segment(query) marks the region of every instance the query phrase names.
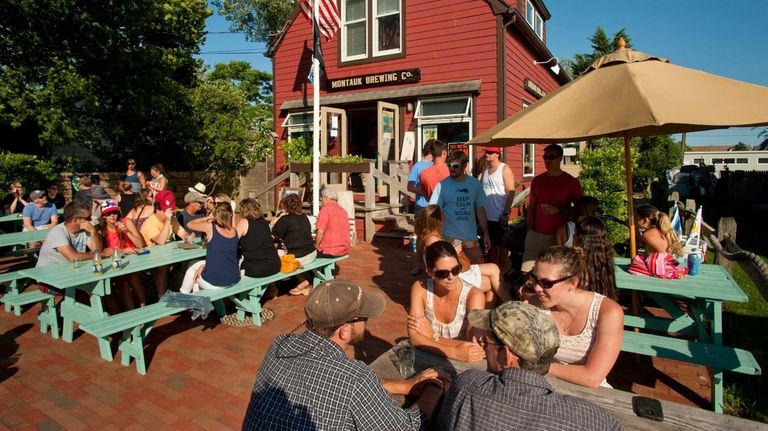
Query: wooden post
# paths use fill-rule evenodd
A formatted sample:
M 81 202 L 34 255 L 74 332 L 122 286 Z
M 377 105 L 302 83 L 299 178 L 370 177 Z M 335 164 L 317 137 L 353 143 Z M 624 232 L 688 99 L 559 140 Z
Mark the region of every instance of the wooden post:
M 720 219 L 718 223 L 717 236 L 718 241 L 721 241 L 728 235 L 735 244 L 737 229 L 737 224 L 734 217 L 725 217 Z M 714 262 L 725 268 L 729 273 L 731 270 L 732 261 L 716 253 Z

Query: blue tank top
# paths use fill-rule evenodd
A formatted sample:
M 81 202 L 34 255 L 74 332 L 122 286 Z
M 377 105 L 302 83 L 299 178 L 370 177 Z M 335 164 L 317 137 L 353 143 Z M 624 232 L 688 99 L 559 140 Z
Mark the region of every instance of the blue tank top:
M 201 275 L 204 280 L 213 285 L 220 287 L 227 287 L 237 283 L 240 279 L 240 273 L 237 255 L 237 248 L 239 239 L 236 234 L 233 238 L 227 238 L 219 234 L 215 224 L 212 221 L 212 237 L 209 241 L 206 256 L 206 265 Z
M 138 175 L 138 171 L 134 171 L 134 174 L 130 175 L 128 175 L 126 174 L 123 179 L 124 182 L 139 183 L 140 181 Z

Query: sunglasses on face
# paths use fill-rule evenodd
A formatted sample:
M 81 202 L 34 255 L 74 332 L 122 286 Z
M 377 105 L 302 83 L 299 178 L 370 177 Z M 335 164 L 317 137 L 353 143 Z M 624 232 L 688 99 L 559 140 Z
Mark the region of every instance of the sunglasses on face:
M 462 166 L 462 164 L 458 163 L 449 163 L 448 166 L 451 169 L 460 169 Z
M 462 268 L 460 264 L 451 269 L 439 269 L 433 271 L 435 278 L 440 279 L 445 279 L 449 277 L 449 275 L 458 276 L 461 272 Z
M 350 324 L 358 322 L 367 322 L 369 318 L 365 317 L 358 317 L 349 321 Z
M 493 347 L 498 348 L 503 347 L 503 345 L 491 339 L 487 336 L 482 336 L 478 341 L 479 345 L 484 348 L 489 347 Z
M 559 156 L 549 154 L 551 155 L 545 155 L 542 157 L 546 160 L 554 160 L 558 158 L 559 158 Z
M 529 279 L 528 282 L 531 288 L 532 288 L 538 285 L 545 289 L 551 289 L 555 285 L 568 279 L 574 275 L 569 275 L 559 279 L 555 280 L 550 280 L 542 278 L 539 278 L 532 272 L 528 274 Z

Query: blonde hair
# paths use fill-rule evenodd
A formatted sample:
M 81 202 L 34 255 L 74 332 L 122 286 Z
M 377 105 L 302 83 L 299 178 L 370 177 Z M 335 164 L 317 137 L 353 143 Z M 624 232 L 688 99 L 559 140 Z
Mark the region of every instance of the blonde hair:
M 256 220 L 262 218 L 262 210 L 259 201 L 255 199 L 249 198 L 245 198 L 240 201 L 240 215 L 244 218 L 250 220 Z
M 660 212 L 655 206 L 648 204 L 644 204 L 635 208 L 635 214 L 642 219 L 648 218 L 650 221 L 652 226 L 658 229 L 666 240 L 668 244 L 666 252 L 680 256 L 682 253 L 682 246 L 677 235 L 672 226 L 669 217 L 666 213 Z
M 227 202 L 220 202 L 215 204 L 212 215 L 215 223 L 218 226 L 225 229 L 232 229 L 233 219 L 233 213 L 231 205 Z

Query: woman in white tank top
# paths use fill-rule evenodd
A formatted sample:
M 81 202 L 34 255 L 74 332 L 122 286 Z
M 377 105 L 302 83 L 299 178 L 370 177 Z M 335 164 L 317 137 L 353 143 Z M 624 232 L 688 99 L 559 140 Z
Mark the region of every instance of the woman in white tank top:
M 527 301 L 548 311 L 557 325 L 561 338 L 560 348 L 555 357 L 556 362 L 551 365 L 549 374 L 567 381 L 589 387 L 607 386 L 606 377 L 611 370 L 619 354 L 623 338 L 624 316 L 622 308 L 614 301 L 597 293 L 585 290 L 582 285 L 585 278 L 585 251 L 579 247 L 569 248 L 558 245 L 547 249 L 539 255 L 533 270 L 529 274 L 529 280 L 520 291 Z
M 414 282 L 411 288 L 411 298 L 410 313 L 408 317 L 408 332 L 411 344 L 419 348 L 433 352 L 439 352 L 448 358 L 468 362 L 478 361 L 484 359 L 484 350 L 476 343 L 482 331 L 474 330 L 469 326 L 466 316 L 471 310 L 484 308 L 485 295 L 477 289 L 462 282 L 459 276 L 461 268 L 456 251 L 452 244 L 445 241 L 438 241 L 427 247 L 425 254 L 426 272 L 431 278 Z

